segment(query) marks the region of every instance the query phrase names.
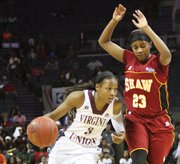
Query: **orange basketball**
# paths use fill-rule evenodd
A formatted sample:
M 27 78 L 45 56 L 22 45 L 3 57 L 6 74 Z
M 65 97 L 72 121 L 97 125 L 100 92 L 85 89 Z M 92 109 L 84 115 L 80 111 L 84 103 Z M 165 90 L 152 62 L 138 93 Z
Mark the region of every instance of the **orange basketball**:
M 55 121 L 48 117 L 41 116 L 32 120 L 27 127 L 27 135 L 30 141 L 35 145 L 39 147 L 47 147 L 52 145 L 53 144 L 54 144 L 58 137 L 59 133 L 58 128 L 55 122 Z

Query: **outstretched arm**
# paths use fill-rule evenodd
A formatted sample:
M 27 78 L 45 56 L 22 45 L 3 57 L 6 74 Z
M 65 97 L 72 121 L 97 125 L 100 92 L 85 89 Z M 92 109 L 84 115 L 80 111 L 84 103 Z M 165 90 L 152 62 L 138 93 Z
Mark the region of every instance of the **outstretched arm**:
M 84 100 L 84 95 L 83 91 L 75 91 L 71 93 L 70 93 L 64 101 L 65 102 L 63 102 L 53 111 L 47 114 L 44 115 L 48 117 L 49 117 L 54 120 L 56 121 L 62 117 L 70 111 L 75 107 L 77 108 L 81 106 L 83 104 Z
M 124 140 L 125 136 L 125 130 L 123 121 L 122 116 L 121 114 L 120 116 L 115 119 L 111 119 L 111 122 L 116 132 L 116 134 L 112 134 L 111 136 L 114 143 L 119 144 Z
M 132 15 L 136 18 L 136 22 L 135 20 L 132 20 L 133 24 L 138 28 L 143 30 L 150 38 L 157 49 L 159 51 L 160 55 L 160 63 L 163 65 L 168 65 L 170 63 L 171 59 L 171 53 L 167 46 L 166 45 L 161 39 L 151 28 L 148 24 L 148 23 L 145 16 L 143 14 L 140 10 L 135 10 L 135 13 Z
M 125 136 L 125 130 L 123 121 L 122 112 L 121 113 L 122 107 L 122 103 L 117 99 L 114 104 L 114 108 L 113 112 L 114 116 L 111 120 L 112 125 L 116 133 L 111 135 L 112 139 L 114 143 L 119 144 L 124 140 Z
M 122 20 L 126 11 L 126 8 L 120 4 L 115 8 L 112 18 L 108 24 L 105 28 L 100 37 L 98 41 L 99 45 L 107 52 L 112 56 L 118 60 L 122 62 L 123 62 L 123 55 L 124 49 L 119 46 L 111 41 L 111 38 L 114 30 L 118 23 L 119 22 Z

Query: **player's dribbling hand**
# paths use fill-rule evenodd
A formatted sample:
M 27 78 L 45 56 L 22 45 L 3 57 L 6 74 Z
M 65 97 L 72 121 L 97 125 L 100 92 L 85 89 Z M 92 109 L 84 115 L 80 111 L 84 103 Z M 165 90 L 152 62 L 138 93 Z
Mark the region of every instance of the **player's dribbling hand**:
M 125 133 L 123 132 L 119 133 L 118 135 L 114 134 L 111 134 L 112 140 L 115 144 L 119 144 L 123 142 L 125 138 Z
M 132 21 L 135 26 L 140 29 L 142 29 L 148 26 L 148 23 L 146 18 L 143 13 L 139 10 L 135 10 L 135 14 L 134 12 L 133 15 L 136 19 L 136 21 L 133 19 Z
M 121 4 L 119 4 L 115 9 L 113 13 L 113 19 L 117 21 L 123 20 L 121 19 L 123 18 L 126 11 L 126 8 Z

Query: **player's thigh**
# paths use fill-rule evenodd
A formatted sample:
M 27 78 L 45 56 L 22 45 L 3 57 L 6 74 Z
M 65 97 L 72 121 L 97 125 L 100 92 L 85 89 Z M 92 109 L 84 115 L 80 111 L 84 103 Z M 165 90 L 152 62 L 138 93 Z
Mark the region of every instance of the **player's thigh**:
M 148 162 L 151 164 L 163 164 L 163 163 L 169 152 L 172 146 L 173 142 L 174 134 L 170 132 L 162 132 L 160 133 L 154 134 L 151 136 L 149 145 Z
M 149 145 L 148 133 L 146 128 L 143 124 L 137 123 L 139 122 L 127 120 L 125 125 L 126 127 L 126 141 L 128 145 L 130 153 L 134 151 L 134 150 L 141 149 L 148 151 L 148 143 Z

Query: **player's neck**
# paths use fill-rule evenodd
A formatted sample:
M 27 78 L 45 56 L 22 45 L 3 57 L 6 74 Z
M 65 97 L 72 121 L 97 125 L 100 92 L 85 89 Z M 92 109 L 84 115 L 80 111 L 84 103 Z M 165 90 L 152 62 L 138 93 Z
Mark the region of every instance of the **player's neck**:
M 101 111 L 102 109 L 103 111 L 103 107 L 107 104 L 103 103 L 102 99 L 98 97 L 97 92 L 95 92 L 94 95 L 94 99 L 97 110 Z

